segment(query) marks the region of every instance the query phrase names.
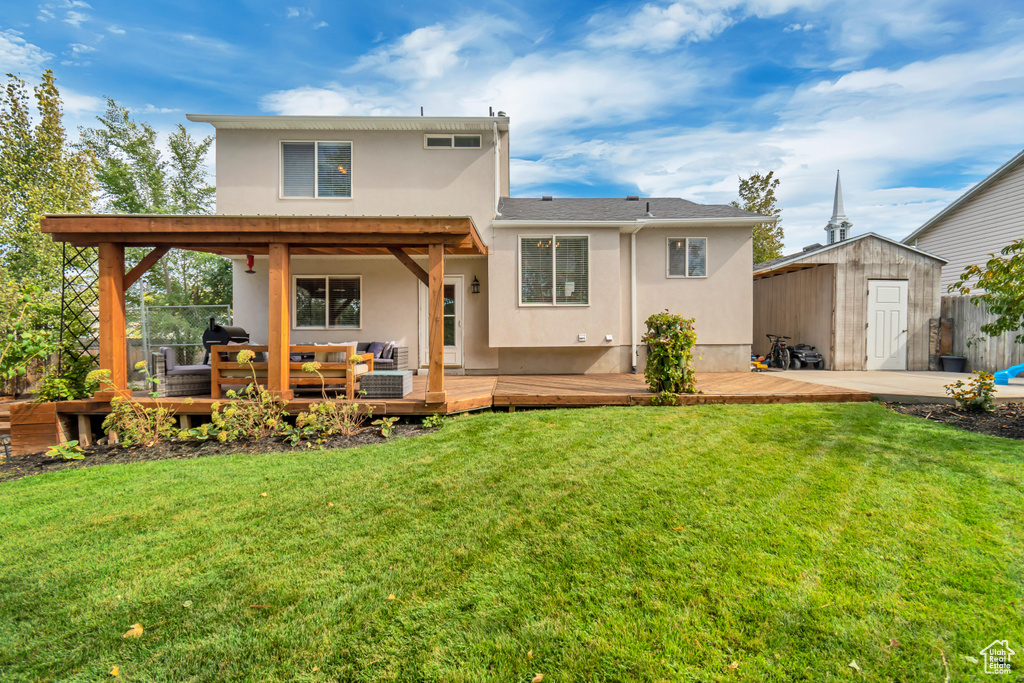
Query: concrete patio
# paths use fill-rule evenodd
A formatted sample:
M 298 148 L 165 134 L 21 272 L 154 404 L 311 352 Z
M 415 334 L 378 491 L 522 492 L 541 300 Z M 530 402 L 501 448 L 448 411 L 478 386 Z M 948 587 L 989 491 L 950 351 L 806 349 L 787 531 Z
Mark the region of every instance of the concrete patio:
M 788 379 L 872 393 L 877 398 L 886 402 L 915 403 L 937 403 L 954 404 L 953 400 L 946 394 L 945 385 L 959 380 L 968 381 L 973 375 L 968 373 L 884 371 L 839 371 L 789 370 L 772 372 Z M 995 403 L 1024 402 L 1024 378 L 1010 379 L 1010 385 L 996 387 Z

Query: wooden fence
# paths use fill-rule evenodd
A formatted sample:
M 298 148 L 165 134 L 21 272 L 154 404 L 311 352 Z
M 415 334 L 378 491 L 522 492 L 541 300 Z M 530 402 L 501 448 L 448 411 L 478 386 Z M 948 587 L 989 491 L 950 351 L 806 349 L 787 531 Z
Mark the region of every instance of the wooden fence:
M 1014 340 L 1017 333 L 1012 332 L 993 337 L 983 334 L 980 329 L 981 325 L 996 320 L 996 316 L 989 313 L 984 303 L 976 307 L 967 296 L 943 296 L 941 300 L 941 317 L 952 321 L 952 354 L 965 356 L 967 360 L 966 369 L 970 371 L 982 371 L 995 372 L 1024 362 L 1024 344 L 1017 344 Z

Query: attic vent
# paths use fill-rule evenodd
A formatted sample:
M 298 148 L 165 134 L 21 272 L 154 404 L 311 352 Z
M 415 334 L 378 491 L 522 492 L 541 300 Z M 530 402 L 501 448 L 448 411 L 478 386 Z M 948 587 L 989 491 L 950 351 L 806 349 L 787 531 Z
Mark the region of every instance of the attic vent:
M 544 201 L 552 201 L 554 197 L 550 196 L 542 196 L 541 200 Z
M 631 195 L 626 197 L 627 202 L 628 201 L 639 201 L 639 196 L 635 195 Z
M 807 252 L 819 249 L 823 246 L 819 243 L 815 243 L 810 245 L 803 247 L 802 252 Z

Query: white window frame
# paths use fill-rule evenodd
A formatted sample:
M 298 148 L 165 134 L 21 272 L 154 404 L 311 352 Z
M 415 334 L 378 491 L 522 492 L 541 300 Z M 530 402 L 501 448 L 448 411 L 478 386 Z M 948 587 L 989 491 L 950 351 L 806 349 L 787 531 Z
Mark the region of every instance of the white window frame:
M 355 182 L 351 183 L 350 197 L 319 197 L 318 192 L 319 185 L 318 173 L 319 143 L 340 144 L 346 144 L 350 145 L 351 167 L 347 172 L 352 175 L 355 164 L 355 146 L 353 142 L 348 140 L 280 140 L 279 149 L 279 200 L 333 200 L 350 201 L 355 195 Z M 297 197 L 293 196 L 287 196 L 283 195 L 284 183 L 283 149 L 285 144 L 309 144 L 314 143 L 314 196 Z
M 525 233 L 517 235 L 517 249 L 518 299 L 520 307 L 590 307 L 591 285 L 590 234 L 543 234 Z M 531 302 L 524 302 L 522 296 L 523 272 L 522 249 L 522 242 L 524 238 L 532 239 L 551 239 L 553 244 L 557 244 L 558 238 L 570 238 L 584 237 L 587 241 L 587 285 L 588 299 L 586 303 L 557 303 L 556 283 L 557 271 L 556 265 L 557 263 L 556 248 L 552 248 L 552 299 L 551 303 Z
M 362 281 L 362 275 L 329 274 L 314 273 L 310 274 L 292 274 L 291 311 L 291 318 L 292 330 L 361 330 L 364 295 Z M 327 319 L 330 312 L 329 287 L 329 281 L 331 279 L 357 279 L 359 283 L 360 301 L 358 327 L 339 327 L 327 325 Z M 324 324 L 319 326 L 297 326 L 297 280 L 301 278 L 325 278 L 325 294 L 329 297 L 325 303 L 325 315 Z
M 690 237 L 666 237 L 666 277 L 672 279 L 707 279 L 709 271 L 709 251 L 710 241 L 707 237 L 699 236 L 694 236 Z M 689 257 L 689 239 L 703 239 L 705 242 L 705 275 L 689 275 L 689 269 L 690 262 Z M 671 271 L 671 262 L 670 255 L 672 241 L 684 241 L 684 250 L 686 254 L 686 275 L 673 274 Z
M 482 135 L 478 134 L 464 134 L 460 133 L 452 134 L 437 134 L 429 133 L 424 135 L 423 143 L 424 149 L 433 150 L 477 150 L 482 148 Z M 478 144 L 473 147 L 456 147 L 454 141 L 455 137 L 476 137 Z M 428 139 L 432 138 L 443 138 L 451 141 L 451 145 L 442 147 L 434 146 L 428 146 Z

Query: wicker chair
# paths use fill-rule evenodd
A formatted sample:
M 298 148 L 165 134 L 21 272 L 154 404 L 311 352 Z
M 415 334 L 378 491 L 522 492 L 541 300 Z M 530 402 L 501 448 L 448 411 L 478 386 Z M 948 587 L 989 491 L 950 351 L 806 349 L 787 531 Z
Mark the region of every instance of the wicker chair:
M 174 349 L 167 347 L 162 347 L 158 350 L 151 353 L 151 377 L 160 381 L 150 385 L 152 390 L 160 397 L 187 396 L 199 396 L 209 394 L 211 386 L 211 365 L 192 365 L 184 366 L 176 364 Z

